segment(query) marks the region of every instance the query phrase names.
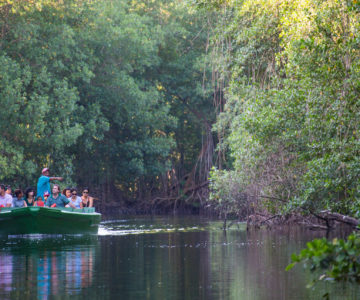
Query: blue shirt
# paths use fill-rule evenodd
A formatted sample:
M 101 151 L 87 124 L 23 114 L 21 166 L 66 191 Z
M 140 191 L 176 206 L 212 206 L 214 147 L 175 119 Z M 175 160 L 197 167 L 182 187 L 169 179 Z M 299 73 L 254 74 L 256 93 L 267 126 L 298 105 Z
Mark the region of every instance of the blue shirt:
M 81 197 L 77 196 L 74 202 L 72 199 L 72 197 L 68 198 L 69 202 L 73 204 L 76 208 L 80 208 L 80 203 L 82 202 Z
M 52 194 L 47 200 L 45 204 L 45 205 L 50 207 L 52 205 L 55 203 L 56 205 L 56 207 L 65 207 L 65 205 L 69 203 L 69 201 L 64 195 L 60 194 L 59 194 L 57 198 L 54 198 Z
M 17 197 L 13 197 L 13 202 L 12 206 L 15 207 L 24 207 L 24 200 L 23 198 L 19 199 Z
M 41 196 L 43 199 L 44 201 L 44 194 L 46 191 L 50 193 L 51 195 L 50 182 L 50 177 L 42 175 L 38 180 L 37 187 L 37 196 L 35 197 Z

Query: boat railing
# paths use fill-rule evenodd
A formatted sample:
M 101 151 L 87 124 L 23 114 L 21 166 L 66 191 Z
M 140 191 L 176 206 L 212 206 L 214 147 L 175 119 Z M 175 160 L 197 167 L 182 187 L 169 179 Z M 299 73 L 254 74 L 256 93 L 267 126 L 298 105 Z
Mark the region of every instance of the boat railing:
M 55 208 L 45 207 L 33 207 L 35 206 L 29 208 L 36 208 L 34 209 L 43 208 L 54 210 L 59 210 L 71 212 L 82 213 L 95 213 L 95 208 L 93 207 L 88 207 L 80 209 L 76 209 L 68 207 L 64 207 L 60 208 L 59 207 Z M 10 212 L 14 210 L 24 209 L 24 207 L 1 207 L 0 210 L 0 212 Z
M 73 212 L 77 212 L 81 213 L 79 212 L 86 213 L 95 213 L 95 208 L 93 207 L 88 207 L 79 209 L 75 209 L 70 207 L 66 207 L 64 208 L 60 208 L 61 210 Z

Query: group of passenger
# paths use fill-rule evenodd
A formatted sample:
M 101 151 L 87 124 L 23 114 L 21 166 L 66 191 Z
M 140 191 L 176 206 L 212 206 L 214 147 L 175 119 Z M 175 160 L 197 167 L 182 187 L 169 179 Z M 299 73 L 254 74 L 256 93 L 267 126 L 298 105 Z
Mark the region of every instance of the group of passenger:
M 37 185 L 37 194 L 34 189 L 30 187 L 25 190 L 25 194 L 21 189 L 15 189 L 13 196 L 11 187 L 0 184 L 0 207 L 22 207 L 37 206 L 60 207 L 71 207 L 77 209 L 81 209 L 87 207 L 93 207 L 93 198 L 89 196 L 89 188 L 83 188 L 81 197 L 77 195 L 77 188 L 65 188 L 60 194 L 60 186 L 55 183 L 50 191 L 50 181 L 55 180 L 63 181 L 63 177 L 50 177 L 50 172 L 48 168 L 44 168 L 42 171 L 42 175 L 39 179 Z

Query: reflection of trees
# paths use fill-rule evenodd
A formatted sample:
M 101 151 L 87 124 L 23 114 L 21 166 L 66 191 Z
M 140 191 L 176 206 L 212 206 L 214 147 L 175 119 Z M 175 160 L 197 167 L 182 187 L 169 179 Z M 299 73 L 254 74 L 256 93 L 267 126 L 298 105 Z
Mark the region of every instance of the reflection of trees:
M 168 234 L 164 233 L 159 234 L 135 235 L 100 239 L 102 253 L 95 270 L 101 274 L 112 274 L 107 280 L 110 296 L 121 292 L 121 298 L 126 299 L 209 299 L 206 288 L 209 284 L 209 261 L 207 245 L 208 237 L 208 232 L 188 232 L 176 233 L 172 232 Z
M 316 291 L 306 289 L 306 285 L 309 280 L 309 274 L 305 272 L 286 272 L 285 269 L 289 263 L 291 254 L 298 251 L 305 246 L 306 242 L 314 238 L 324 236 L 325 232 L 318 232 L 310 231 L 299 228 L 286 227 L 281 229 L 272 231 L 268 230 L 242 231 L 229 231 L 226 236 L 220 232 L 214 232 L 210 235 L 211 251 L 211 273 L 213 283 L 218 283 L 213 292 L 214 299 L 320 299 L 324 291 L 320 289 Z M 340 235 L 337 231 L 334 235 Z
M 320 299 L 324 290 L 316 292 L 304 288 L 309 279 L 307 273 L 294 271 L 284 272 L 285 267 L 290 261 L 290 254 L 303 248 L 306 242 L 325 233 L 304 231 L 292 228 L 272 231 L 266 230 L 253 231 L 229 230 L 226 235 L 220 230 L 213 230 L 198 232 L 176 232 L 119 236 L 105 236 L 96 238 L 96 242 L 77 241 L 69 242 L 57 239 L 50 242 L 38 241 L 21 244 L 18 240 L 10 246 L 0 244 L 0 299 L 12 298 L 25 300 L 38 298 L 64 298 L 111 299 L 119 296 L 123 299 L 210 299 L 257 299 Z
M 167 256 L 169 260 L 169 273 L 173 277 L 172 280 L 178 283 L 179 289 L 177 294 L 179 299 L 209 299 L 207 287 L 210 283 L 209 276 L 209 259 L 207 246 L 208 236 L 208 232 L 201 232 L 199 233 L 189 232 L 178 235 L 169 235 L 169 245 L 178 246 L 173 249 L 169 249 Z
M 245 269 L 250 271 L 251 277 L 246 281 L 250 288 L 247 292 L 250 293 L 256 289 L 259 299 L 290 299 L 297 295 L 302 295 L 303 299 L 308 299 L 308 292 L 305 288 L 306 282 L 305 274 L 291 274 L 285 271 L 290 256 L 293 251 L 297 251 L 299 246 L 293 241 L 301 241 L 300 233 L 295 230 L 290 230 L 283 232 L 275 232 L 267 231 L 249 232 L 247 238 L 249 245 L 246 249 L 245 260 Z
M 0 296 L 3 290 L 3 293 L 8 293 L 11 291 L 12 281 L 12 270 L 13 266 L 12 257 L 8 255 L 0 255 Z
M 6 298 L 37 299 L 49 298 L 48 296 L 71 294 L 79 294 L 82 288 L 91 286 L 94 274 L 95 247 L 72 247 L 58 242 L 55 248 L 51 243 L 55 240 L 51 241 L 40 241 L 39 246 L 35 248 L 33 241 L 26 241 L 24 245 L 20 246 L 18 250 L 4 255 L 0 255 L 0 299 Z M 64 251 L 61 246 L 70 247 Z

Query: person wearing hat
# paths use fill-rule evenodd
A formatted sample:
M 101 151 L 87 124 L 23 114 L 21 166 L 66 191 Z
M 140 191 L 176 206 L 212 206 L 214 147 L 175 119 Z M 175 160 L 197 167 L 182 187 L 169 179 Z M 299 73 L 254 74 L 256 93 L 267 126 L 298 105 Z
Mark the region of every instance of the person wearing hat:
M 42 176 L 38 179 L 37 186 L 37 197 L 40 196 L 44 199 L 44 196 L 45 192 L 49 192 L 51 191 L 50 186 L 50 181 L 57 180 L 61 181 L 64 179 L 61 177 L 50 177 L 50 173 L 49 168 L 44 168 L 42 171 Z
M 44 196 L 44 201 L 46 202 L 48 198 L 50 195 L 51 194 L 47 191 L 45 192 L 43 198 Z

